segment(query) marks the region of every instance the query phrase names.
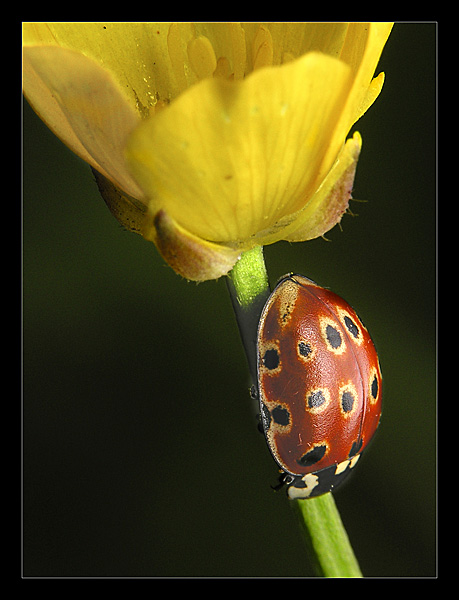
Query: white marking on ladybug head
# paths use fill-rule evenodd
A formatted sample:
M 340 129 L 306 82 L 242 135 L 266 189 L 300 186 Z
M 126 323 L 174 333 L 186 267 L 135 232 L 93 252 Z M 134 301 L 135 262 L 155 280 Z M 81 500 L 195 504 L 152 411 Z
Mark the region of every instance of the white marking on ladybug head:
M 310 473 L 305 475 L 300 479 L 306 484 L 306 487 L 296 487 L 292 484 L 288 489 L 288 497 L 291 499 L 304 499 L 309 497 L 313 490 L 319 483 L 319 477 L 314 474 Z

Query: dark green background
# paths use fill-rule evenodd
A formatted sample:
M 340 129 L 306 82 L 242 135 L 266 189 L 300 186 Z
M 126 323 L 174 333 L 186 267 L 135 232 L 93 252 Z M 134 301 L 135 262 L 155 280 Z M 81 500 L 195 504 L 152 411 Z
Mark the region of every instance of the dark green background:
M 258 430 L 249 395 L 246 365 L 224 279 L 198 285 L 184 281 L 162 262 L 153 245 L 119 227 L 99 197 L 90 169 L 57 140 L 26 105 L 24 109 L 24 197 L 23 204 L 24 452 L 23 571 L 25 576 L 157 576 L 284 577 L 312 574 L 294 514 L 284 494 L 271 491 L 278 473 Z M 336 501 L 364 574 L 373 577 L 435 576 L 436 566 L 436 24 L 396 24 L 378 68 L 387 74 L 381 97 L 357 125 L 364 142 L 353 195 L 368 202 L 351 204 L 358 217 L 348 216 L 324 239 L 298 244 L 279 243 L 264 250 L 272 283 L 289 270 L 302 273 L 343 296 L 355 307 L 371 331 L 380 354 L 384 380 L 384 411 L 377 437 L 347 485 L 335 494 Z

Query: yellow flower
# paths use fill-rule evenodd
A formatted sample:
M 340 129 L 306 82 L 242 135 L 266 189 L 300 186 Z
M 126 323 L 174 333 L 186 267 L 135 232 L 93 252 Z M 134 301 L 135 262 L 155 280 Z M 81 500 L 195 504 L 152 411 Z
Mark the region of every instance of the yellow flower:
M 32 23 L 24 25 L 24 93 L 38 114 L 65 143 L 95 169 L 99 188 L 112 213 L 127 227 L 154 242 L 167 262 L 180 274 L 191 280 L 213 279 L 227 273 L 243 251 L 280 240 L 302 241 L 323 235 L 340 220 L 348 205 L 361 144 L 359 133 L 346 141 L 349 130 L 380 94 L 384 74 L 372 79 L 392 24 L 383 23 Z

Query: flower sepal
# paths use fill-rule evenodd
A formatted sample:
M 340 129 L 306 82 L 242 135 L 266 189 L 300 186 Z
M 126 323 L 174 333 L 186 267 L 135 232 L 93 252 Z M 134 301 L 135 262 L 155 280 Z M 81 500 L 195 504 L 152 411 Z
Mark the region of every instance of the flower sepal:
M 348 139 L 329 173 L 306 207 L 298 214 L 295 223 L 301 225 L 292 232 L 285 235 L 286 240 L 292 242 L 309 240 L 322 236 L 340 222 L 348 208 L 351 197 L 358 160 L 362 144 L 362 139 L 359 133 L 355 132 L 352 138 Z
M 141 233 L 145 239 L 153 241 L 163 258 L 174 270 L 178 274 L 189 280 L 200 282 L 207 280 L 216 279 L 228 273 L 240 257 L 241 251 L 226 245 L 210 242 L 192 234 L 181 227 L 174 220 L 165 210 L 160 209 L 153 218 L 144 219 Z
M 147 209 L 146 205 L 138 200 L 129 195 L 116 186 L 108 179 L 93 168 L 92 170 L 100 193 L 104 201 L 112 214 L 119 222 L 123 227 L 130 231 L 141 234 L 143 221 L 145 220 Z

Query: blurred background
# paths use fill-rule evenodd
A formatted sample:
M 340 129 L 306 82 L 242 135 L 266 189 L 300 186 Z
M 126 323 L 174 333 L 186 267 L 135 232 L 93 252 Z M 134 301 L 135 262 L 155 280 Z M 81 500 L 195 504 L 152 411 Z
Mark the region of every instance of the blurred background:
M 278 473 L 258 428 L 250 396 L 247 368 L 224 279 L 198 285 L 181 280 L 160 258 L 153 245 L 122 229 L 102 202 L 89 167 L 75 156 L 45 127 L 25 102 L 23 117 L 23 373 L 24 439 L 23 478 L 23 567 L 25 577 L 299 577 L 313 575 L 294 513 L 284 493 L 272 492 Z M 384 411 L 378 434 L 350 480 L 334 496 L 365 577 L 431 577 L 436 575 L 436 28 L 433 23 L 396 23 L 377 70 L 387 73 L 383 93 L 357 126 L 364 139 L 354 190 L 353 213 L 323 239 L 297 244 L 279 243 L 264 249 L 271 282 L 290 271 L 302 273 L 344 297 L 357 311 L 375 339 L 383 371 Z

